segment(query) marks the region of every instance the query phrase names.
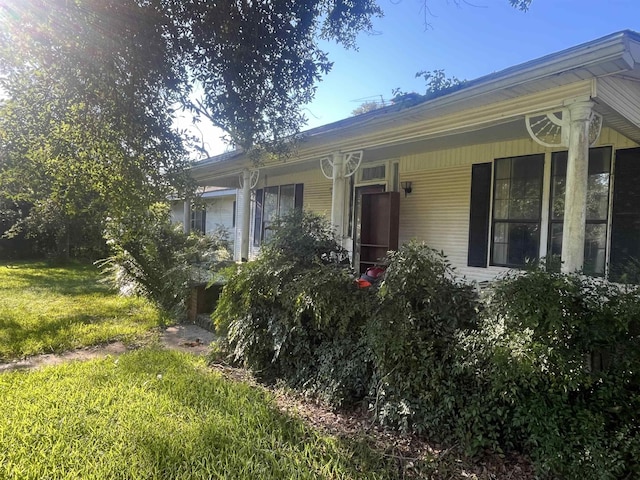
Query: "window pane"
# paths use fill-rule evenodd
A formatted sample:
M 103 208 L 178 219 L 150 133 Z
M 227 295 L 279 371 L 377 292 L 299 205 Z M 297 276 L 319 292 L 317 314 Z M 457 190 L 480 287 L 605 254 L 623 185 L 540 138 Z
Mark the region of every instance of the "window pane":
M 506 158 L 504 159 L 499 159 L 495 161 L 495 179 L 509 179 L 511 176 L 511 158 Z
M 548 255 L 555 255 L 560 256 L 562 249 L 563 227 L 563 223 L 552 223 L 550 229 L 550 239 L 548 251 Z
M 496 200 L 494 203 L 494 218 L 496 219 L 505 220 L 509 218 L 509 200 Z
M 268 187 L 264 189 L 263 224 L 263 241 L 269 240 L 273 233 L 271 226 L 277 215 L 278 209 L 278 191 L 280 189 L 276 186 L 274 187 Z
M 524 265 L 527 261 L 537 259 L 539 251 L 539 225 L 535 223 L 500 223 L 496 222 L 495 226 L 493 256 L 493 263 L 497 265 L 514 266 L 519 266 Z M 503 233 L 506 238 L 506 244 L 498 241 L 503 238 Z
M 262 237 L 262 223 L 263 203 L 263 199 L 264 193 L 263 189 L 258 189 L 255 193 L 255 207 L 254 230 L 254 245 L 256 246 L 260 245 Z
M 558 220 L 564 217 L 564 205 L 566 186 L 566 177 L 552 177 L 551 192 L 551 216 L 552 220 Z
M 535 159 L 529 156 L 524 157 L 518 157 L 512 158 L 512 178 L 521 179 L 536 179 L 540 175 L 539 168 L 539 163 L 535 161 Z
M 533 260 L 538 258 L 539 252 L 539 226 L 536 224 L 510 224 L 508 236 L 509 240 L 509 247 L 507 263 L 511 265 L 521 265 L 525 264 L 527 260 Z
M 494 244 L 493 257 L 493 263 L 499 265 L 503 265 L 507 264 L 507 244 L 499 244 Z
M 494 199 L 508 199 L 510 190 L 510 179 L 500 179 L 496 180 L 494 190 Z
M 507 224 L 503 223 L 496 223 L 494 233 L 494 241 L 497 243 L 506 243 L 507 241 Z
M 611 147 L 602 147 L 600 148 L 593 148 L 589 150 L 589 175 L 592 175 L 604 173 L 609 174 L 610 172 L 611 156 Z
M 586 224 L 584 262 L 584 272 L 593 275 L 603 275 L 605 267 L 606 237 L 606 224 Z
M 562 152 L 556 152 L 552 154 L 552 176 L 562 177 L 562 178 L 566 177 L 566 173 L 568 154 L 567 150 Z
M 280 186 L 280 190 L 279 216 L 283 216 L 287 214 L 291 210 L 294 208 L 295 186 L 291 185 Z
M 587 220 L 606 220 L 608 211 L 609 183 L 609 173 L 598 173 L 594 174 L 590 174 L 588 178 L 587 205 Z

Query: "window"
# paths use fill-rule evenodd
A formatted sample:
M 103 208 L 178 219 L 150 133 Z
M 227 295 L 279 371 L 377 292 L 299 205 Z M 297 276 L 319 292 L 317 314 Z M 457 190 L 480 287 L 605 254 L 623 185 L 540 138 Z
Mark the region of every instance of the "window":
M 638 266 L 640 257 L 640 148 L 617 150 L 615 160 L 615 180 L 611 212 L 611 246 L 609 266 L 609 279 L 614 281 L 633 282 L 640 282 Z
M 539 255 L 540 232 L 544 155 L 531 155 L 520 157 L 505 158 L 495 160 L 494 171 L 493 216 L 492 233 L 491 264 L 500 266 L 517 267 L 522 266 L 530 259 L 537 259 Z
M 379 165 L 377 166 L 362 168 L 360 172 L 360 182 L 367 182 L 377 180 L 384 180 L 386 177 L 386 165 Z
M 206 208 L 202 206 L 197 206 L 192 209 L 191 214 L 191 230 L 199 232 L 205 235 L 206 231 Z
M 605 270 L 607 231 L 609 204 L 609 191 L 611 159 L 611 147 L 606 147 L 589 149 L 586 223 L 585 230 L 584 272 L 593 275 L 604 275 Z M 562 245 L 566 182 L 568 152 L 553 152 L 552 159 L 551 195 L 548 255 L 561 255 Z
M 256 191 L 255 200 L 254 233 L 254 245 L 258 246 L 263 242 L 269 239 L 273 235 L 272 224 L 277 218 L 285 215 L 294 208 L 302 209 L 303 184 L 291 184 L 287 185 L 266 187 Z

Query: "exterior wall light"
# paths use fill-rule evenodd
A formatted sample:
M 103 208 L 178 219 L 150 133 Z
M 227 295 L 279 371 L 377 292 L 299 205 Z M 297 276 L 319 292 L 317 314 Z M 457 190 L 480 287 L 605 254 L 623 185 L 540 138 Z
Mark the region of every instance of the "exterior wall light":
M 402 181 L 400 184 L 402 189 L 404 190 L 405 196 L 405 198 L 408 194 L 412 193 L 412 182 L 410 181 Z

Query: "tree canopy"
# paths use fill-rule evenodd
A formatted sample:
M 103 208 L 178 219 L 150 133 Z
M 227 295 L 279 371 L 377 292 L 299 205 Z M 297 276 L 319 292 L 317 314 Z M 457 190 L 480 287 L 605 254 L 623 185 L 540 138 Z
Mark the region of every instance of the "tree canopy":
M 206 0 L 155 0 L 161 11 L 170 12 L 171 20 L 170 37 L 173 51 L 187 67 L 190 83 L 202 85 L 204 94 L 200 98 L 185 97 L 182 102 L 192 111 L 204 116 L 227 133 L 233 143 L 245 149 L 260 148 L 278 149 L 283 141 L 299 131 L 305 120 L 300 107 L 313 99 L 316 84 L 333 66 L 326 53 L 318 47 L 317 38 L 333 40 L 353 48 L 357 33 L 371 29 L 371 18 L 382 13 L 374 0 L 324 0 L 320 1 L 278 0 L 259 2 L 236 0 L 213 2 Z
M 68 237 L 73 221 L 86 224 L 87 219 L 131 215 L 173 192 L 186 190 L 183 173 L 187 163 L 184 139 L 172 124 L 175 109 L 186 108 L 207 118 L 227 132 L 232 142 L 243 148 L 278 147 L 279 141 L 297 132 L 304 120 L 299 107 L 313 97 L 315 82 L 332 67 L 325 53 L 316 46 L 316 38 L 334 39 L 352 47 L 357 32 L 370 27 L 370 19 L 381 12 L 372 0 L 276 1 L 265 2 L 189 0 L 0 0 L 0 147 L 0 196 L 32 205 L 29 217 L 51 226 L 59 237 Z M 202 85 L 203 97 L 194 97 L 193 84 Z
M 174 112 L 185 108 L 196 117 L 203 116 L 228 133 L 229 141 L 246 150 L 281 152 L 286 139 L 296 134 L 306 121 L 300 108 L 313 98 L 317 82 L 333 66 L 326 52 L 319 47 L 317 39 L 332 40 L 352 48 L 358 33 L 372 28 L 372 19 L 383 14 L 375 0 L 220 0 L 0 0 L 0 197 L 32 206 L 30 217 L 48 221 L 68 235 L 70 220 L 130 215 L 169 194 L 186 191 L 187 138 L 174 127 Z M 528 1 L 519 0 L 516 6 L 527 7 Z

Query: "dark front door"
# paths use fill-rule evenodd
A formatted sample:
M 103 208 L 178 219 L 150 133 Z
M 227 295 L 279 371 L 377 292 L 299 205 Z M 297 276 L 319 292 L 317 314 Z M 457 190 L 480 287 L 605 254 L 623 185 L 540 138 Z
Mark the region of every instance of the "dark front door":
M 355 269 L 359 268 L 361 248 L 360 247 L 361 242 L 362 220 L 362 195 L 372 193 L 383 193 L 386 189 L 385 185 L 366 185 L 366 186 L 355 187 L 354 194 L 353 223 L 354 227 L 353 231 L 354 233 L 354 247 L 353 264 Z

